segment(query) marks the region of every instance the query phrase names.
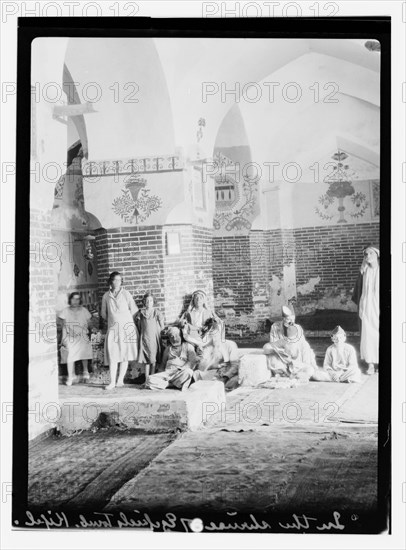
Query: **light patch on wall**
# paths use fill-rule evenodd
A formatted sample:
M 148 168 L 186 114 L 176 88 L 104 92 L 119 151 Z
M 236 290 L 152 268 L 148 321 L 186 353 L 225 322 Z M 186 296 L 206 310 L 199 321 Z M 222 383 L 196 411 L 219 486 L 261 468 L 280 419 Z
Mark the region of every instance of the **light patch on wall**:
M 335 288 L 326 290 L 324 297 L 317 302 L 317 309 L 328 309 L 332 310 L 357 311 L 357 307 L 355 303 L 351 300 L 352 294 L 344 289 Z
M 166 236 L 167 240 L 167 255 L 177 255 L 181 254 L 180 234 L 177 232 L 167 232 Z
M 274 275 L 273 274 L 272 279 L 269 283 L 270 288 L 271 292 L 275 293 L 276 294 L 280 294 L 280 293 L 282 289 L 282 284 L 280 279 Z
M 222 287 L 219 291 L 215 297 L 215 307 L 225 308 L 230 307 L 234 307 L 237 303 L 235 299 L 236 293 L 230 288 L 226 288 Z
M 277 276 L 273 275 L 271 280 L 269 282 L 269 287 L 270 295 L 269 299 L 270 307 L 270 316 L 273 317 L 280 314 L 281 307 L 285 304 L 285 294 L 283 286 L 283 280 Z
M 317 277 L 311 278 L 310 278 L 308 282 L 302 285 L 297 286 L 297 294 L 305 295 L 314 292 L 315 288 L 315 286 L 319 284 L 321 280 L 320 276 Z
M 291 262 L 290 264 L 284 265 L 283 269 L 284 277 L 284 292 L 286 301 L 290 300 L 296 296 L 297 289 L 296 288 L 296 268 L 295 263 Z

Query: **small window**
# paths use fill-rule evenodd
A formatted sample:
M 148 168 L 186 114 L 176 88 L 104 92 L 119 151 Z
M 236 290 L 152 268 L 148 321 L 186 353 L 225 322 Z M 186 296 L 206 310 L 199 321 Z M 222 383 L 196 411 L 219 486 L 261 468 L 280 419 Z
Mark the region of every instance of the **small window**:
M 180 233 L 178 232 L 167 232 L 166 235 L 166 252 L 168 256 L 171 255 L 177 255 L 181 254 L 181 242 Z

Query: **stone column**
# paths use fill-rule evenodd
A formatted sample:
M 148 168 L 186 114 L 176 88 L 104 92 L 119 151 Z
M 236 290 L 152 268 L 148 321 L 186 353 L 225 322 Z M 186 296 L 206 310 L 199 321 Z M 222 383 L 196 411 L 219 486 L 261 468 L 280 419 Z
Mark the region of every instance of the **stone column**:
M 53 204 L 55 184 L 66 168 L 67 135 L 66 126 L 52 116 L 54 104 L 47 100 L 47 85 L 53 82 L 62 85 L 62 72 L 67 40 L 55 38 L 51 45 L 48 40 L 36 39 L 32 46 L 32 130 L 30 193 L 30 245 L 29 322 L 29 410 L 28 427 L 30 440 L 55 426 L 55 421 L 58 415 L 58 375 L 55 306 L 58 270 L 60 266 L 61 249 L 53 242 L 51 227 L 51 212 Z M 23 364 L 17 368 L 27 368 Z

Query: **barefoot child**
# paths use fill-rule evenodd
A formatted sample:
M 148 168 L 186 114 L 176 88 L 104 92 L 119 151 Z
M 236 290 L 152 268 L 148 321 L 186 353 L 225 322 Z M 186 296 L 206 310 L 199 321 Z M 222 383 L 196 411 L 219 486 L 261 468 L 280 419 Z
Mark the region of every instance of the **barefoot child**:
M 361 372 L 358 366 L 355 348 L 346 342 L 346 333 L 339 325 L 331 332 L 331 339 L 333 343 L 326 351 L 323 368 L 319 370 L 319 374 L 324 374 L 326 381 L 343 382 L 361 382 Z
M 145 365 L 145 376 L 147 384 L 150 374 L 155 374 L 155 366 L 157 362 L 160 362 L 162 350 L 160 334 L 164 327 L 164 322 L 163 317 L 160 311 L 154 307 L 154 296 L 149 292 L 144 295 L 143 302 L 145 307 L 138 311 L 135 317 L 135 322 L 139 332 L 139 351 L 138 362 Z

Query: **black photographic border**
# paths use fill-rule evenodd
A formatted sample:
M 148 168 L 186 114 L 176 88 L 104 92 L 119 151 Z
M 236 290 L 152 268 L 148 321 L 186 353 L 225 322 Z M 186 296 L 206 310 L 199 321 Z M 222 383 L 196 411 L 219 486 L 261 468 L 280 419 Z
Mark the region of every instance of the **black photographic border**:
M 28 376 L 29 246 L 30 197 L 29 192 L 30 170 L 30 133 L 26 127 L 30 120 L 31 98 L 31 42 L 38 37 L 134 37 L 269 38 L 340 38 L 377 39 L 381 45 L 381 107 L 380 172 L 381 190 L 380 241 L 381 269 L 380 292 L 381 309 L 380 330 L 379 419 L 378 428 L 378 509 L 376 514 L 366 515 L 361 523 L 348 521 L 343 534 L 377 534 L 391 530 L 391 328 L 391 37 L 391 17 L 275 18 L 178 18 L 174 19 L 141 17 L 59 17 L 18 18 L 17 119 L 16 166 L 15 278 L 14 383 L 12 506 L 12 527 L 22 526 L 26 517 L 28 482 Z M 221 512 L 205 512 L 195 511 L 206 524 L 211 521 L 229 523 L 230 517 Z M 151 519 L 160 520 L 169 510 L 151 512 Z M 238 514 L 238 522 L 249 521 L 249 511 L 245 516 Z M 272 515 L 272 520 L 287 521 L 292 518 Z M 273 529 L 247 532 L 287 532 Z M 77 517 L 81 510 L 65 512 Z M 326 514 L 326 521 L 331 521 L 331 511 Z M 187 517 L 192 517 L 190 509 L 185 511 Z M 179 524 L 177 531 L 184 531 L 184 527 Z M 256 514 L 258 520 L 267 518 Z M 310 528 L 305 532 L 318 533 Z M 230 528 L 222 532 L 236 532 Z M 319 520 L 324 520 L 322 509 Z

